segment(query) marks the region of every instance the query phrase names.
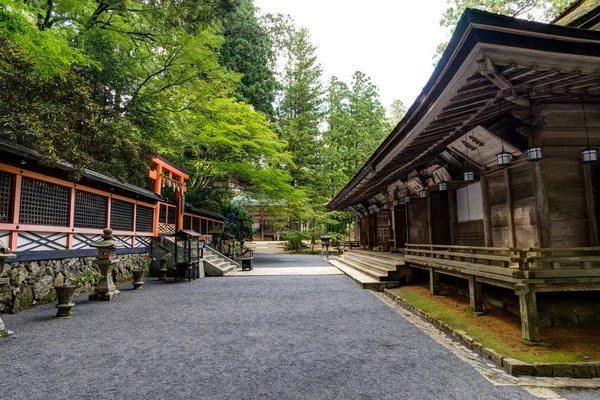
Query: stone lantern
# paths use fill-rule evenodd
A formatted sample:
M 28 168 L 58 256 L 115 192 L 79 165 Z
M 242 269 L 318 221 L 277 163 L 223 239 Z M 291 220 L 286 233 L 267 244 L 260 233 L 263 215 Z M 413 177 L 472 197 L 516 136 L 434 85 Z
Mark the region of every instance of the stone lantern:
M 4 263 L 6 258 L 12 258 L 16 256 L 15 254 L 12 254 L 10 248 L 5 247 L 3 242 L 0 240 L 0 291 L 9 290 L 9 282 L 10 282 L 8 278 L 2 278 L 4 270 Z M 9 336 L 13 333 L 6 329 L 4 323 L 0 317 L 0 338 Z
M 113 275 L 112 273 L 114 265 L 120 261 L 116 256 L 116 252 L 117 242 L 113 238 L 113 230 L 107 227 L 103 232 L 103 240 L 89 245 L 98 249 L 97 259 L 92 262 L 99 268 L 99 270 L 103 277 L 96 286 L 96 292 L 89 296 L 89 301 L 109 301 L 120 295 L 120 291 L 117 290 L 113 280 Z

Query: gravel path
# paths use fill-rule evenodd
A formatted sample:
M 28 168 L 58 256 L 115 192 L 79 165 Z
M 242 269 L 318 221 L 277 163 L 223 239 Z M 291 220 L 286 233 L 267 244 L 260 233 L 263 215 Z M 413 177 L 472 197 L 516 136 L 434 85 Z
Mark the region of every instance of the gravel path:
M 54 320 L 55 307 L 48 305 L 5 317 L 6 326 L 18 334 L 0 342 L 1 373 L 0 378 L 0 398 L 23 399 L 101 398 L 106 399 L 500 399 L 533 398 L 520 388 L 494 386 L 472 368 L 405 320 L 375 297 L 344 276 L 329 276 L 278 276 L 235 278 L 209 278 L 188 283 L 169 283 L 149 282 L 141 292 L 123 288 L 121 297 L 109 303 L 91 303 L 84 295 L 76 299 L 75 315 L 69 320 Z M 295 265 L 318 262 L 318 256 L 257 256 L 257 269 L 271 264 Z

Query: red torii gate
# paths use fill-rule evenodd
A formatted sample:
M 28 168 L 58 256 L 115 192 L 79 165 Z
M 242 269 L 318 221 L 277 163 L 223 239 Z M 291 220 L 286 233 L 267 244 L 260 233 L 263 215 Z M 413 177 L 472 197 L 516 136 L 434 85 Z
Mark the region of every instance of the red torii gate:
M 162 157 L 152 157 L 152 162 L 155 167 L 148 172 L 148 177 L 153 180 L 153 192 L 159 195 L 161 195 L 162 188 L 166 186 L 172 187 L 176 194 L 177 206 L 177 217 L 176 230 L 183 229 L 184 200 L 184 193 L 186 192 L 185 181 L 189 179 L 189 173 L 171 163 Z M 156 226 L 158 225 L 158 219 L 159 213 L 157 208 L 155 220 Z

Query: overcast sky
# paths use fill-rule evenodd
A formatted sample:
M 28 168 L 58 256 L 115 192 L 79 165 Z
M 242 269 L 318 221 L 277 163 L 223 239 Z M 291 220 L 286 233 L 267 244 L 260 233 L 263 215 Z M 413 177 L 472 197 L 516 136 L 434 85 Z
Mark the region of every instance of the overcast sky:
M 358 70 L 367 74 L 379 88 L 382 103 L 387 109 L 394 99 L 401 99 L 407 108 L 412 104 L 433 71 L 432 61 L 437 45 L 446 40 L 446 30 L 439 27 L 439 21 L 443 12 L 446 8 L 446 0 L 423 0 L 419 1 L 399 0 L 254 0 L 256 7 L 260 8 L 262 13 L 279 13 L 292 15 L 297 27 L 305 27 L 311 32 L 313 44 L 318 46 L 318 58 L 324 70 L 324 79 L 326 83 L 333 74 L 349 84 L 353 73 Z

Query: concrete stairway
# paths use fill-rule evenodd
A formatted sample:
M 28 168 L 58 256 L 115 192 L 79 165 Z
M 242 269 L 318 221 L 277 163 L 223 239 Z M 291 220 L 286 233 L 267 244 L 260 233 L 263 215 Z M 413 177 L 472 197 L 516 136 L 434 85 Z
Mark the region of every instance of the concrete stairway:
M 239 264 L 213 249 L 209 247 L 204 249 L 204 268 L 206 276 L 222 276 L 240 266 Z
M 375 290 L 381 291 L 386 288 L 399 286 L 401 279 L 407 275 L 408 269 L 404 267 L 404 263 L 402 255 L 382 252 L 359 250 L 346 250 L 342 257 L 338 258 L 333 264 L 354 280 L 365 288 Z

